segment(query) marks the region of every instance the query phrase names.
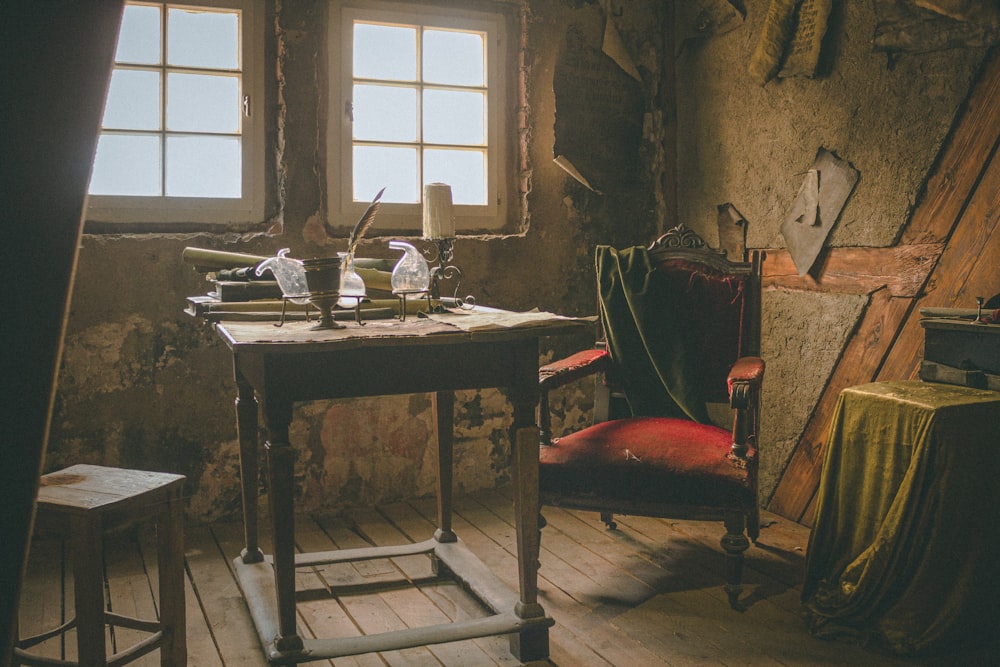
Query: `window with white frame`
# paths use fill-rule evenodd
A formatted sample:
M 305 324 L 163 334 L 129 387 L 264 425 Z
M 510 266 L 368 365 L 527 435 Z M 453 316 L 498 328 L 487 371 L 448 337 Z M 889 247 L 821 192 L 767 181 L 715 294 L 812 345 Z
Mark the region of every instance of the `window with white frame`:
M 458 233 L 497 230 L 505 226 L 512 189 L 508 108 L 512 97 L 507 88 L 516 70 L 507 60 L 514 52 L 508 45 L 508 16 L 503 13 L 469 9 L 461 3 L 445 5 L 357 0 L 331 0 L 330 43 L 330 113 L 327 166 L 330 219 L 335 226 L 350 226 L 379 189 L 385 187 L 375 228 L 394 233 L 420 232 L 423 185 L 436 182 L 450 184 Z
M 211 0 L 191 3 L 128 2 L 124 10 L 89 188 L 88 220 L 108 222 L 193 222 L 224 223 L 260 221 L 263 217 L 263 100 L 263 17 L 255 0 Z

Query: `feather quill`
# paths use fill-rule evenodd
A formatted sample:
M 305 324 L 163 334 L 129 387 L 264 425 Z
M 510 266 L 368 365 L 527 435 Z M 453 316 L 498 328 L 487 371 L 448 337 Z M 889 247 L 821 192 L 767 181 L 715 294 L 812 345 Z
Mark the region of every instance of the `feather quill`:
M 379 207 L 379 201 L 386 187 L 383 187 L 375 196 L 369 206 L 351 231 L 349 238 L 347 252 L 347 257 L 353 257 L 357 246 L 359 242 L 373 223 Z

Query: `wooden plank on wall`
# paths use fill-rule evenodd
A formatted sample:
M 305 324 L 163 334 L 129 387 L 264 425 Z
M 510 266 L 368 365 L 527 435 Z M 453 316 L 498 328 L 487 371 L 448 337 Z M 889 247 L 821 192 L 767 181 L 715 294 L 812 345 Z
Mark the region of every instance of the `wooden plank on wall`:
M 763 266 L 763 287 L 777 287 L 796 290 L 831 292 L 847 294 L 869 294 L 884 287 L 893 296 L 913 296 L 917 295 L 943 248 L 942 242 L 880 248 L 841 247 L 828 249 L 820 257 L 821 268 L 818 279 L 809 274 L 800 277 L 788 250 L 767 250 L 767 259 Z

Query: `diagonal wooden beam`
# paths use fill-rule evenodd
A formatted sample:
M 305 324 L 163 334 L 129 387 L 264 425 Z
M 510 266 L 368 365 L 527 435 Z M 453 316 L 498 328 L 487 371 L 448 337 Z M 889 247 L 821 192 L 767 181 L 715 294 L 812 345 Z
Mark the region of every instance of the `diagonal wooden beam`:
M 1000 188 L 1000 160 L 996 156 L 1000 138 L 1000 51 L 994 47 L 925 186 L 924 195 L 893 249 L 833 249 L 818 272 L 819 280 L 787 275 L 788 258 L 769 250 L 764 283 L 792 289 L 820 289 L 831 292 L 871 295 L 869 303 L 818 401 L 768 507 L 770 511 L 811 526 L 815 493 L 820 477 L 828 427 L 838 396 L 844 388 L 882 378 L 914 378 L 924 340 L 916 305 L 951 305 L 962 301 L 971 287 L 997 287 L 995 268 L 1000 260 L 1000 235 L 994 234 Z M 887 275 L 877 278 L 872 269 Z

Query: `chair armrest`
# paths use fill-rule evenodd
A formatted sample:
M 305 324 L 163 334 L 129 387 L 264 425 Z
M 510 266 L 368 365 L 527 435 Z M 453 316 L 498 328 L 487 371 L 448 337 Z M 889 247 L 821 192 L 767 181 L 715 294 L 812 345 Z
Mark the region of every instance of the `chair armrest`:
M 735 408 L 746 407 L 751 392 L 758 393 L 761 387 L 765 370 L 765 361 L 759 357 L 741 357 L 733 365 L 727 378 L 727 384 L 731 405 Z
M 765 369 L 765 362 L 759 357 L 740 357 L 731 369 L 727 379 L 731 406 L 734 410 L 732 455 L 745 460 L 751 451 L 757 447 L 757 436 L 759 397 Z
M 545 365 L 539 368 L 539 384 L 542 391 L 547 391 L 593 374 L 607 370 L 610 364 L 610 357 L 607 351 L 603 349 L 591 349 L 578 352 L 566 358 Z

